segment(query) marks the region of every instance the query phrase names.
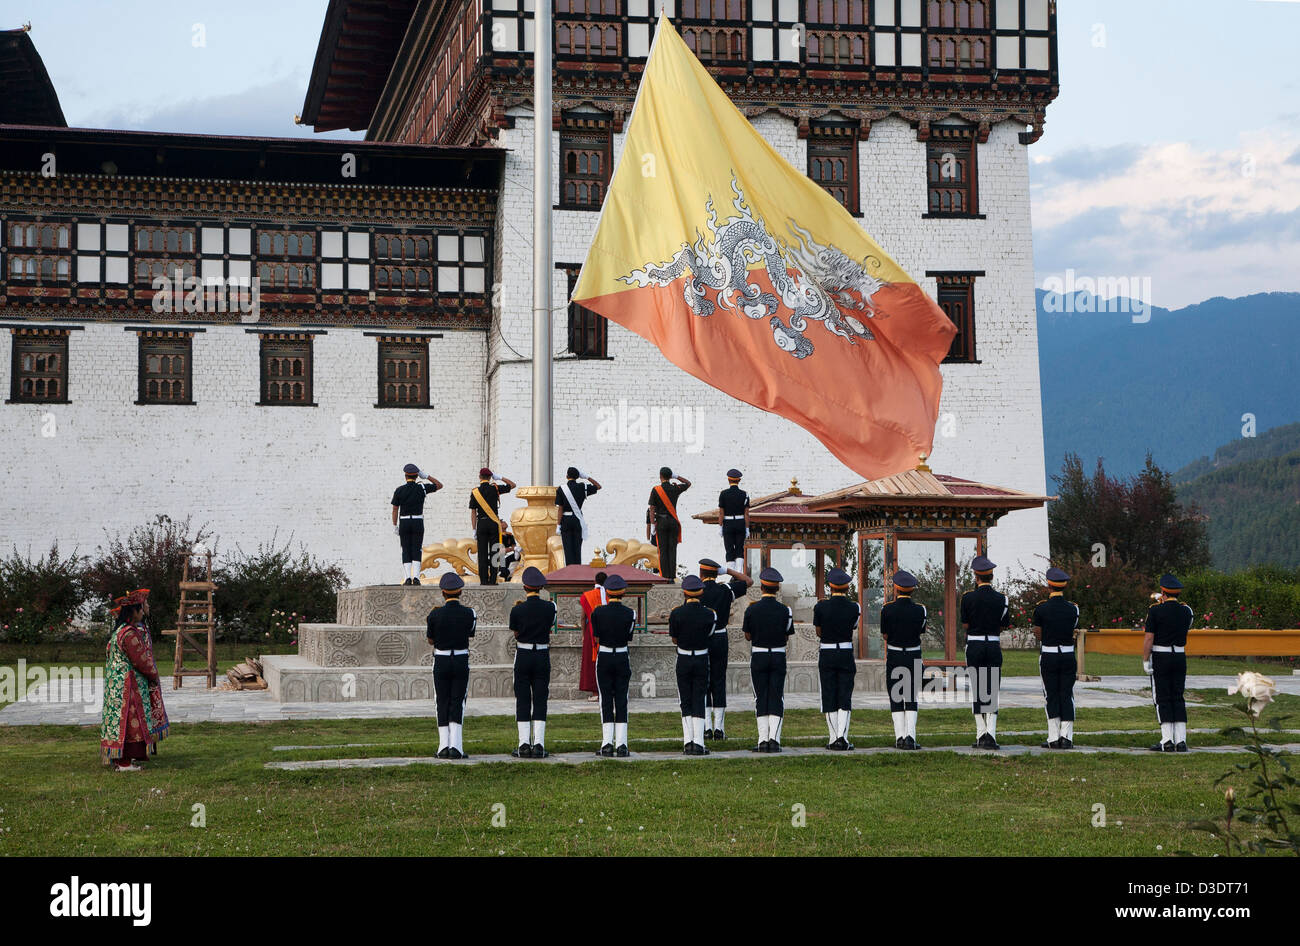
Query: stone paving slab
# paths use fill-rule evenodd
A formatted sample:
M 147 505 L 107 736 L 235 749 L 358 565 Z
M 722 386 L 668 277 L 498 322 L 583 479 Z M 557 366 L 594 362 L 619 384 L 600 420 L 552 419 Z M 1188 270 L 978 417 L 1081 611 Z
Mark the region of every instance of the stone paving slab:
M 876 747 L 834 752 L 822 748 L 790 747 L 777 754 L 752 752 L 745 750 L 716 751 L 707 756 L 689 756 L 673 752 L 635 752 L 626 757 L 600 757 L 591 752 L 569 752 L 552 754 L 545 759 L 517 759 L 507 754 L 474 755 L 466 759 L 446 760 L 433 756 L 335 759 L 300 761 L 266 762 L 265 768 L 285 771 L 371 769 L 428 765 L 466 766 L 482 764 L 503 763 L 513 765 L 546 764 L 628 763 L 653 761 L 689 764 L 713 760 L 766 759 L 819 755 L 823 756 L 850 757 L 903 752 L 891 747 Z M 1055 750 L 1029 746 L 1009 745 L 997 750 L 976 749 L 969 746 L 924 747 L 914 751 L 992 757 L 1058 754 L 1147 756 L 1157 755 L 1148 749 L 1132 747 L 1090 747 L 1077 745 L 1071 750 Z M 1241 755 L 1247 750 L 1237 746 L 1191 748 L 1188 754 Z M 1268 748 L 1294 754 L 1297 746 L 1277 745 Z M 1173 754 L 1172 759 L 1185 754 Z
M 264 722 L 298 719 L 356 719 L 433 718 L 436 711 L 432 700 L 361 701 L 334 703 L 279 703 L 266 691 L 213 691 L 192 682 L 176 691 L 170 677 L 163 680 L 164 698 L 171 723 L 226 722 Z M 24 699 L 0 709 L 0 725 L 99 725 L 99 695 L 93 682 L 61 681 L 56 700 L 46 698 L 48 684 L 37 688 Z M 1143 676 L 1111 676 L 1097 682 L 1075 684 L 1076 704 L 1079 709 L 1150 706 L 1149 679 Z M 1039 677 L 1004 677 L 1000 697 L 1002 708 L 1043 708 L 1044 701 Z M 511 697 L 474 698 L 465 706 L 467 716 L 514 715 L 514 701 Z M 1236 680 L 1230 675 L 1201 675 L 1188 677 L 1187 688 L 1221 690 L 1225 704 L 1234 700 L 1225 692 Z M 679 711 L 676 698 L 632 698 L 628 704 L 632 713 Z M 551 714 L 598 713 L 598 704 L 584 700 L 551 700 Z M 941 699 L 922 699 L 922 712 L 929 708 L 969 707 L 965 690 L 955 690 Z M 819 696 L 816 692 L 786 695 L 786 709 L 819 708 Z M 883 710 L 889 707 L 884 693 L 855 697 L 855 710 Z M 1300 676 L 1275 676 L 1279 692 L 1300 695 Z M 752 701 L 738 697 L 731 702 L 732 710 L 752 711 Z

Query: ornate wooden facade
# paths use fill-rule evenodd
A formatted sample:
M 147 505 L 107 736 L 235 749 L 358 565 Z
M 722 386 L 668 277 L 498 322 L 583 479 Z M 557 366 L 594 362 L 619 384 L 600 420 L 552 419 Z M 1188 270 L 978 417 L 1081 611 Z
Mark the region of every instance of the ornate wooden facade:
M 412 148 L 351 142 L 232 138 L 51 128 L 9 128 L 0 145 L 0 306 L 10 318 L 338 324 L 485 327 L 490 319 L 494 234 L 502 153 L 490 148 Z M 255 276 L 257 312 L 250 312 Z
M 893 115 L 904 117 L 928 141 L 934 124 L 955 116 L 969 122 L 982 143 L 993 123 L 1012 118 L 1028 126 L 1026 144 L 1042 135 L 1046 106 L 1057 95 L 1056 0 L 667 0 L 668 15 L 736 104 L 749 116 L 772 110 L 797 120 L 800 135 L 808 136 L 813 121 L 831 114 L 855 122 L 862 138 L 869 137 L 872 121 Z M 318 49 L 312 81 L 301 120 L 321 130 L 343 127 L 367 129 L 370 140 L 457 144 L 483 143 L 510 123 L 509 108 L 531 102 L 532 3 L 528 0 L 434 0 L 391 4 L 382 14 L 373 0 L 332 0 Z M 605 112 L 618 132 L 631 107 L 663 0 L 556 0 L 553 123 L 560 129 L 566 112 L 585 106 Z M 405 31 L 396 25 L 406 15 Z

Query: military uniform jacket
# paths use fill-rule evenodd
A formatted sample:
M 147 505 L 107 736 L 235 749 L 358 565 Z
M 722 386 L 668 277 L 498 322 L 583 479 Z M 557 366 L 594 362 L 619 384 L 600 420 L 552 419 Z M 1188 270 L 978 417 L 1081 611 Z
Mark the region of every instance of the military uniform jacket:
M 961 599 L 960 614 L 962 623 L 968 625 L 968 636 L 986 636 L 996 638 L 1000 636 L 1000 629 L 1010 627 L 1009 602 L 1006 596 L 993 589 L 991 585 L 979 585 L 975 590 L 965 593 Z
M 926 608 L 906 595 L 900 595 L 894 600 L 883 606 L 880 619 L 881 632 L 890 646 L 909 648 L 919 647 L 928 622 L 928 613 Z
M 590 618 L 593 637 L 597 639 L 601 646 L 612 647 L 624 647 L 630 644 L 635 616 L 635 611 L 623 603 L 611 601 L 594 609 Z
M 789 636 L 794 634 L 792 610 L 774 597 L 766 595 L 746 609 L 743 621 L 743 631 L 748 635 L 752 646 L 768 648 L 786 646 Z
M 745 491 L 736 486 L 730 486 L 719 494 L 718 505 L 722 510 L 724 516 L 743 516 L 750 505 L 749 496 Z
M 583 506 L 586 498 L 598 492 L 599 487 L 589 483 L 583 483 L 576 480 L 565 483 L 574 496 L 574 502 L 580 510 Z M 561 488 L 557 488 L 555 504 L 563 510 L 568 510 L 572 509 L 564 492 Z
M 548 643 L 555 622 L 556 606 L 553 601 L 545 600 L 537 595 L 530 595 L 511 609 L 509 620 L 509 629 L 516 632 L 519 643 L 544 644 Z
M 475 635 L 477 617 L 474 609 L 456 601 L 449 601 L 440 607 L 433 609 L 428 616 L 426 637 L 434 646 L 436 650 L 464 650 L 468 648 L 469 639 Z
M 833 595 L 828 598 L 817 602 L 813 610 L 813 625 L 821 630 L 821 643 L 838 643 L 851 642 L 860 617 L 860 605 L 846 595 Z
M 500 495 L 510 492 L 511 488 L 507 485 L 498 486 L 492 483 L 480 483 L 477 488 L 493 512 L 499 516 Z M 478 511 L 480 517 L 478 526 L 482 526 L 486 522 L 491 523 L 471 493 L 468 502 L 468 508 Z
M 659 483 L 675 509 L 678 504 L 679 497 L 688 487 L 683 484 L 669 483 Z M 672 518 L 658 495 L 658 489 L 651 489 L 648 504 L 657 517 L 665 517 Z
M 1188 605 L 1176 600 L 1168 600 L 1151 607 L 1148 612 L 1145 627 L 1145 632 L 1154 635 L 1153 644 L 1157 646 L 1176 646 L 1185 647 L 1188 633 L 1194 622 L 1194 613 Z
M 712 579 L 705 580 L 701 600 L 704 605 L 715 612 L 718 628 L 726 628 L 730 619 L 730 613 L 733 602 L 745 596 L 748 587 L 744 582 L 734 579 L 724 583 Z
M 669 619 L 669 634 L 676 641 L 678 648 L 690 650 L 702 650 L 708 648 L 709 638 L 713 631 L 716 621 L 715 613 L 701 602 L 689 600 L 671 611 Z
M 1074 642 L 1074 632 L 1078 625 L 1080 614 L 1077 604 L 1067 601 L 1063 595 L 1053 595 L 1035 607 L 1032 617 L 1032 624 L 1042 628 L 1041 644 L 1045 646 L 1072 646 Z
M 403 484 L 394 491 L 391 505 L 399 507 L 399 516 L 423 515 L 425 495 L 436 491 L 438 487 L 432 483 L 422 483 L 411 481 Z

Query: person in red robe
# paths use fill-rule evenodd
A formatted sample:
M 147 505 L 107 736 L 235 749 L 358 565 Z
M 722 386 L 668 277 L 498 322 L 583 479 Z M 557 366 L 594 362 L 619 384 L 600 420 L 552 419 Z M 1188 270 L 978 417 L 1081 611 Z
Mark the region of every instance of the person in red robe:
M 607 596 L 603 586 L 607 578 L 606 572 L 598 572 L 594 578 L 595 586 L 580 597 L 580 602 L 584 617 L 583 624 L 583 646 L 579 677 L 579 691 L 591 693 L 587 701 L 597 700 L 596 663 L 597 653 L 592 633 L 591 616 L 595 608 L 607 603 Z
M 148 611 L 148 589 L 138 589 L 116 600 L 110 613 L 114 615 L 115 628 L 108 641 L 101 726 L 101 759 L 116 771 L 140 771 L 140 764 L 156 751 L 157 742 L 167 735 L 169 726 L 162 696 L 161 682 L 148 629 L 143 623 Z

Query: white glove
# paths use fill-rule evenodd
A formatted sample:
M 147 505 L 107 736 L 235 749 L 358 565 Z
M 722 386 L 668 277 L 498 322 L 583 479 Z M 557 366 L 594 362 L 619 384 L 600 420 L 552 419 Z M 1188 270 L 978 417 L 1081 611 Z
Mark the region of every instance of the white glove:
M 718 532 L 719 536 L 723 536 L 723 527 L 720 525 L 718 528 Z
M 1150 660 L 1144 660 L 1142 666 L 1143 666 L 1143 670 L 1146 675 L 1151 675 L 1153 671 L 1152 664 Z
M 417 477 L 422 478 L 429 479 L 431 475 L 422 469 L 417 470 Z
M 393 528 L 394 530 L 394 534 L 400 534 L 400 530 L 398 525 L 394 524 Z

